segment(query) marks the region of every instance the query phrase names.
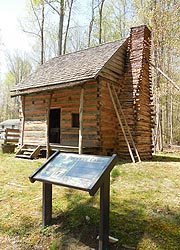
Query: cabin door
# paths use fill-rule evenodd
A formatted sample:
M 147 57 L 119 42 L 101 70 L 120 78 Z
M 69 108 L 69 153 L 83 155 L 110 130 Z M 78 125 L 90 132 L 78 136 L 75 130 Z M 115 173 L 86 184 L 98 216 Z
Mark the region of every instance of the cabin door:
M 60 144 L 60 122 L 61 110 L 59 109 L 52 109 L 50 110 L 49 123 L 49 142 L 52 143 L 56 143 Z

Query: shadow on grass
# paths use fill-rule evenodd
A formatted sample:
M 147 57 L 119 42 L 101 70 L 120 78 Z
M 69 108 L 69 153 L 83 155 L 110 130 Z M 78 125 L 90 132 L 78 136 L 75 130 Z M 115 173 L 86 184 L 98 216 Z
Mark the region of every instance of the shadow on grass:
M 61 232 L 62 236 L 63 234 L 61 241 L 62 249 L 68 249 L 68 245 L 72 245 L 72 239 L 75 239 L 77 243 L 81 242 L 87 246 L 91 247 L 96 249 L 97 245 L 98 242 L 97 242 L 96 238 L 98 234 L 99 220 L 99 210 L 91 205 L 91 200 L 94 198 L 91 198 L 84 202 L 80 201 L 80 200 L 69 205 L 69 210 L 66 212 L 59 214 L 53 218 L 52 223 L 56 224 L 57 226 L 55 231 L 57 233 Z
M 153 250 L 157 249 L 166 250 L 180 250 L 180 213 L 176 210 L 170 210 L 168 207 L 157 211 L 153 211 L 153 203 L 152 206 L 152 214 L 148 215 L 147 213 L 145 204 L 137 200 L 132 199 L 120 201 L 114 199 L 111 201 L 110 208 L 110 235 L 119 239 L 119 242 L 114 244 L 110 244 L 110 250 L 129 249 L 122 246 L 127 246 L 131 249 L 139 249 L 144 250 L 149 249 Z M 52 222 L 52 226 L 46 228 L 43 234 L 47 231 L 52 233 L 54 239 L 51 243 L 52 249 L 55 250 L 59 249 L 64 250 L 70 249 L 87 250 L 90 248 L 98 249 L 98 242 L 97 237 L 99 229 L 99 224 L 100 214 L 97 195 L 88 199 L 81 199 L 78 196 L 78 200 L 71 199 L 71 194 L 68 194 L 69 199 L 68 210 L 62 213 L 56 209 Z M 17 235 L 21 236 L 27 240 L 21 248 L 22 249 L 36 249 L 34 248 L 30 248 L 31 244 L 31 238 L 28 239 L 28 236 L 37 224 L 36 221 L 32 221 L 31 215 L 27 215 L 26 217 L 20 217 L 16 226 L 11 232 L 4 227 L 4 231 L 7 231 L 8 234 Z M 41 238 L 42 234 L 39 234 L 39 238 Z M 158 247 L 153 247 L 154 243 Z M 158 207 L 162 207 L 160 203 Z M 72 192 L 72 197 L 75 195 Z
M 126 249 L 123 246 L 129 247 L 129 249 L 160 249 L 158 248 L 151 248 L 151 243 L 145 247 L 139 248 L 137 247 L 145 243 L 142 242 L 148 237 L 154 242 L 163 250 L 171 250 L 180 249 L 180 228 L 179 224 L 180 220 L 180 215 L 175 212 L 169 211 L 168 216 L 166 213 L 159 216 L 154 215 L 151 217 L 147 216 L 145 206 L 139 202 L 132 200 L 128 200 L 121 203 L 115 201 L 111 202 L 110 223 L 110 235 L 119 239 L 118 243 L 110 244 L 110 250 Z M 71 209 L 58 215 L 53 219 L 53 223 L 56 224 L 56 233 L 62 232 L 63 236 L 61 239 L 61 245 L 63 250 L 67 249 L 72 243 L 71 239 L 76 239 L 78 246 L 82 243 L 91 248 L 98 249 L 98 242 L 97 238 L 99 227 L 100 212 L 98 208 L 91 205 L 92 198 L 90 200 L 80 203 L 71 204 Z
M 179 157 L 174 154 L 166 153 L 161 154 L 163 155 L 157 155 L 159 154 L 153 155 L 152 159 L 146 160 L 141 160 L 144 162 L 180 162 L 180 154 L 179 152 Z M 120 160 L 116 163 L 119 165 L 128 164 L 128 163 L 132 163 L 132 161 L 130 160 Z
M 153 155 L 152 161 L 154 161 L 158 162 L 156 161 L 161 162 L 180 162 L 180 155 L 179 153 L 179 157 L 174 156 L 174 154 L 170 155 L 172 154 L 167 154 L 166 156 L 165 152 L 163 155 Z

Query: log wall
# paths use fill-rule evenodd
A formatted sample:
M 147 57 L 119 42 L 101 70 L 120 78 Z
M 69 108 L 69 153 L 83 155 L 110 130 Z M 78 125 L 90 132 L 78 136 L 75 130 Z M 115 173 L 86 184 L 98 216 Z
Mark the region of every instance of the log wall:
M 66 146 L 78 146 L 79 132 L 79 128 L 72 128 L 72 113 L 79 113 L 81 86 L 77 87 L 58 90 L 55 92 L 39 94 L 30 94 L 24 97 L 24 115 L 25 113 L 24 122 L 24 138 L 23 143 L 27 144 L 31 143 L 45 145 L 47 137 L 47 112 L 50 98 L 51 98 L 50 109 L 61 108 L 60 135 L 60 144 Z M 100 141 L 99 126 L 99 120 L 100 120 L 98 104 L 99 104 L 98 97 L 98 93 L 97 89 L 98 87 L 97 82 L 86 83 L 83 87 L 84 89 L 83 132 L 83 147 L 99 147 L 101 143 Z
M 100 72 L 99 85 L 100 107 L 101 113 L 100 118 L 101 116 L 100 125 L 100 131 L 102 146 L 102 153 L 105 154 L 117 153 L 118 151 L 118 143 L 117 138 L 119 131 L 118 119 L 117 119 L 113 105 L 107 85 L 107 83 L 110 83 L 115 84 L 118 92 L 121 88 L 124 72 L 127 46 L 127 42 L 125 42 L 120 48 L 113 56 L 105 65 L 101 73 Z
M 110 97 L 108 88 L 106 83 L 107 81 L 101 79 L 100 84 L 100 94 L 101 98 L 100 105 L 101 109 L 100 120 L 100 131 L 102 146 L 102 154 L 108 154 L 115 153 L 116 151 L 117 141 L 116 143 L 117 138 L 118 124 L 116 115 L 114 109 L 112 101 Z

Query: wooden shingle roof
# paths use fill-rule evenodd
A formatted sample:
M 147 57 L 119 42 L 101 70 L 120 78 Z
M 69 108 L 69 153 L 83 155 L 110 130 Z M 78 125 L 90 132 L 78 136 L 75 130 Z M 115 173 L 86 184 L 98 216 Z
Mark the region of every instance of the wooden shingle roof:
M 67 54 L 59 56 L 49 60 L 38 68 L 36 72 L 33 73 L 20 83 L 15 86 L 12 90 L 12 95 L 19 95 L 25 92 L 31 92 L 33 88 L 33 92 L 44 89 L 51 88 L 54 86 L 59 88 L 69 86 L 73 86 L 87 80 L 91 80 L 95 79 L 108 61 L 114 54 L 124 43 L 127 39 L 117 40 L 118 41 L 111 42 L 72 53 Z

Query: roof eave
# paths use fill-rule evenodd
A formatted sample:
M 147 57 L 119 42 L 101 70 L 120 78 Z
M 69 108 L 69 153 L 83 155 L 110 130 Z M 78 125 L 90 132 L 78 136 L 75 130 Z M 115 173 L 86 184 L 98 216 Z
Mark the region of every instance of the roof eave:
M 90 79 L 85 79 L 77 81 L 70 82 L 57 84 L 51 85 L 41 86 L 32 88 L 20 89 L 12 90 L 11 93 L 11 97 L 15 97 L 25 95 L 37 93 L 48 91 L 51 91 L 49 92 L 59 89 L 72 88 L 76 86 L 82 85 L 87 82 L 92 82 L 96 80 L 96 78 L 88 78 Z

